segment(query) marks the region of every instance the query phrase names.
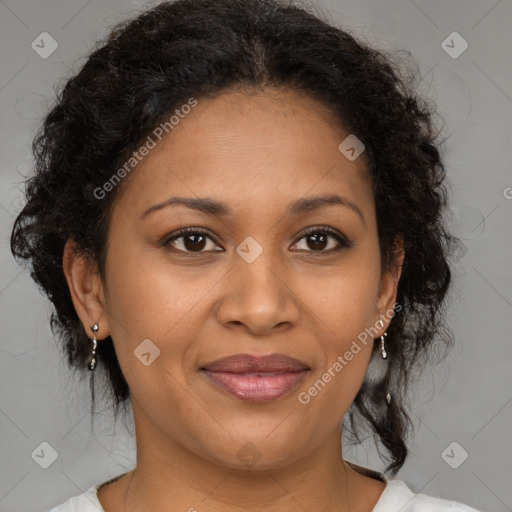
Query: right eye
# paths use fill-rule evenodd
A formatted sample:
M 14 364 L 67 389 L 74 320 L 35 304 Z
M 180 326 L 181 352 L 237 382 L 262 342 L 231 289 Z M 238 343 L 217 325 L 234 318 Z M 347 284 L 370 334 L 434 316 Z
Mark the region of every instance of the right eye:
M 163 247 L 176 249 L 177 251 L 185 253 L 193 253 L 212 252 L 207 250 L 203 250 L 208 243 L 209 240 L 215 248 L 217 245 L 207 232 L 193 228 L 186 228 L 174 233 L 163 243 Z M 217 253 L 219 249 L 212 249 Z

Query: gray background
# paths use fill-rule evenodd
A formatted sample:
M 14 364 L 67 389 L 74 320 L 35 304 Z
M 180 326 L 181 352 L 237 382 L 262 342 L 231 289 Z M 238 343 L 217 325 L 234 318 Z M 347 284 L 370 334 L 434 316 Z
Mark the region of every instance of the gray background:
M 409 50 L 418 60 L 422 77 L 421 88 L 436 102 L 446 122 L 444 134 L 449 136 L 444 150 L 453 196 L 453 227 L 467 246 L 456 265 L 455 293 L 450 320 L 456 339 L 455 349 L 419 387 L 414 406 L 416 433 L 409 460 L 397 477 L 405 481 L 414 491 L 454 499 L 487 511 L 512 511 L 512 411 L 511 276 L 511 230 L 506 228 L 512 207 L 512 140 L 511 1 L 339 0 L 315 2 L 332 21 L 381 48 Z M 90 402 L 87 381 L 74 380 L 61 357 L 48 325 L 50 305 L 11 255 L 7 244 L 12 224 L 21 204 L 20 184 L 31 165 L 30 143 L 42 115 L 54 100 L 54 84 L 78 70 L 96 39 L 104 35 L 108 26 L 144 7 L 143 2 L 84 0 L 7 0 L 0 3 L 1 70 L 0 83 L 1 120 L 0 251 L 1 398 L 0 409 L 0 511 L 43 511 L 113 476 L 133 468 L 135 461 L 135 441 L 119 423 L 114 431 L 108 406 L 95 419 L 95 433 L 90 434 Z M 381 471 L 384 467 L 370 442 L 356 449 L 345 448 L 346 458 Z M 30 45 L 45 30 L 58 42 L 58 49 L 47 58 L 42 58 Z M 456 59 L 444 50 L 441 43 L 456 30 L 470 46 Z M 59 455 L 47 469 L 42 469 L 32 454 L 41 450 L 41 442 L 48 442 Z M 448 39 L 452 54 L 461 50 L 461 41 Z

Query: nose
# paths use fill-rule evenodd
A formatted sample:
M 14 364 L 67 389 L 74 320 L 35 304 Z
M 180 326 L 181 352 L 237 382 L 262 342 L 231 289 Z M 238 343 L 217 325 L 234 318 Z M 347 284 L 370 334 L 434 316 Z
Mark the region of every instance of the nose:
M 297 324 L 300 316 L 300 310 L 298 306 L 298 298 L 294 292 L 290 269 L 286 269 L 273 258 L 270 253 L 264 250 L 256 260 L 249 263 L 239 256 L 235 257 L 234 266 L 225 280 L 225 289 L 217 309 L 217 317 L 220 323 L 228 328 L 235 329 L 259 336 L 268 335 L 288 329 Z

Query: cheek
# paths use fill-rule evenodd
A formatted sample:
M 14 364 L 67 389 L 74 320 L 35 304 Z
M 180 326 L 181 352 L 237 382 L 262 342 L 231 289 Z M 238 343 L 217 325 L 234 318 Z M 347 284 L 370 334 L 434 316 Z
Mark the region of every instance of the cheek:
M 373 267 L 369 266 L 340 275 L 336 280 L 330 280 L 330 284 L 323 294 L 316 294 L 310 297 L 308 305 L 314 311 L 319 311 L 317 326 L 322 331 L 317 333 L 319 357 L 319 364 L 310 380 L 310 387 L 306 388 L 301 403 L 306 403 L 319 414 L 324 414 L 333 418 L 341 418 L 350 406 L 361 385 L 367 370 L 374 343 L 373 330 L 375 326 L 376 299 L 378 288 L 378 276 Z
M 113 318 L 126 332 L 121 334 L 122 338 L 127 335 L 133 338 L 154 338 L 163 342 L 166 335 L 174 329 L 177 322 L 193 309 L 202 296 L 204 287 L 209 284 L 206 279 L 203 283 L 190 277 L 188 272 L 171 264 L 162 255 L 163 249 L 130 247 L 128 243 L 123 246 L 123 251 L 119 250 L 120 244 L 114 237 L 108 259 L 107 284 L 109 292 L 109 312 Z
M 344 350 L 344 346 L 366 329 L 373 325 L 375 319 L 379 282 L 378 269 L 369 262 L 367 265 L 359 263 L 345 266 L 338 271 L 316 281 L 313 291 L 309 280 L 305 278 L 302 286 L 305 302 L 314 315 L 325 327 L 330 346 L 337 350 Z
M 110 259 L 107 277 L 109 326 L 121 368 L 128 382 L 133 371 L 138 381 L 165 378 L 166 369 L 174 375 L 180 375 L 176 370 L 187 348 L 187 342 L 194 334 L 193 329 L 200 324 L 197 311 L 195 318 L 197 322 L 189 323 L 190 313 L 200 300 L 201 290 L 187 284 L 184 274 L 154 261 L 146 255 L 125 252 L 122 258 L 114 249 L 109 255 Z
M 366 374 L 373 347 L 373 337 L 369 335 L 354 322 L 350 326 L 347 320 L 343 333 L 332 343 L 324 343 L 321 365 L 315 370 L 308 382 L 297 397 L 300 404 L 307 408 L 309 418 L 324 418 L 325 429 L 335 428 L 349 409 L 359 390 Z

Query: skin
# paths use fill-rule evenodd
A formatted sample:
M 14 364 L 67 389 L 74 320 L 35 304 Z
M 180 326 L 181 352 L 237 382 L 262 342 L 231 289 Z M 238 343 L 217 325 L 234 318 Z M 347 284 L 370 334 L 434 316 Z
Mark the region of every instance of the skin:
M 342 458 L 340 424 L 364 380 L 372 350 L 373 338 L 306 406 L 298 401 L 298 394 L 309 389 L 363 331 L 383 319 L 375 339 L 386 331 L 395 299 L 404 251 L 398 252 L 396 269 L 381 273 L 373 191 L 366 173 L 364 155 L 350 162 L 337 148 L 349 133 L 336 123 L 324 105 L 288 89 L 269 89 L 258 92 L 234 90 L 202 100 L 139 164 L 124 181 L 110 221 L 105 283 L 94 269 L 68 242 L 62 263 L 76 310 L 92 340 L 91 325 L 99 323 L 98 341 L 111 334 L 123 373 L 130 387 L 137 443 L 137 468 L 97 492 L 105 512 L 137 510 L 258 511 L 334 510 L 372 511 L 386 484 L 356 472 Z M 281 398 L 265 403 L 244 402 L 212 386 L 198 368 L 219 358 L 240 353 L 259 355 L 281 353 L 307 362 L 310 370 L 299 387 Z M 205 197 L 226 203 L 234 212 L 225 216 L 207 214 L 179 205 L 168 206 L 139 219 L 144 210 L 171 197 Z M 358 207 L 365 221 L 348 206 L 330 205 L 295 216 L 286 214 L 287 205 L 303 197 L 342 195 Z M 353 247 L 328 252 L 339 244 L 330 234 L 326 245 L 320 248 L 303 232 L 305 227 L 330 227 L 353 241 Z M 212 237 L 196 251 L 185 236 L 164 247 L 159 243 L 183 227 L 204 228 Z M 235 248 L 250 235 L 264 250 L 251 264 L 238 255 Z M 133 352 L 147 338 L 159 348 L 161 354 L 146 367 Z M 259 460 L 250 468 L 237 454 L 252 442 Z

